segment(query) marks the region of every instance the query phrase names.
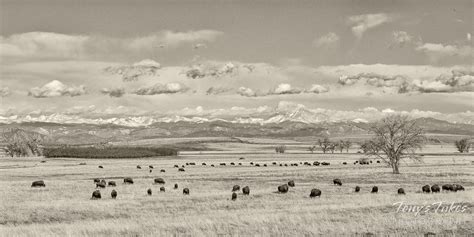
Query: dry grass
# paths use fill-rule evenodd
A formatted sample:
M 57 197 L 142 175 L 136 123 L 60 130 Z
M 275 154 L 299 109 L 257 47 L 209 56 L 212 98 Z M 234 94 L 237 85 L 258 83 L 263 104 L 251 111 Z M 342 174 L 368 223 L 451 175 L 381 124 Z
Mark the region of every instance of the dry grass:
M 360 235 L 369 232 L 379 235 L 408 236 L 432 232 L 443 235 L 464 236 L 474 233 L 473 208 L 474 167 L 471 163 L 473 156 L 456 157 L 456 164 L 452 164 L 452 157 L 425 157 L 425 164 L 407 164 L 401 169 L 402 175 L 392 175 L 389 169 L 379 164 L 364 166 L 355 166 L 351 163 L 359 158 L 354 155 L 246 155 L 246 160 L 238 160 L 238 156 L 189 156 L 174 158 L 115 160 L 48 159 L 47 163 L 41 163 L 39 158 L 0 159 L 0 236 L 233 236 L 307 236 L 322 235 L 327 236 Z M 448 203 L 464 203 L 470 207 L 465 213 L 429 213 L 416 216 L 412 213 L 396 213 L 396 207 L 391 204 L 401 201 L 410 204 L 429 204 L 441 201 Z M 101 189 L 103 200 L 89 200 L 94 187 L 92 178 L 101 178 L 117 181 L 118 200 L 112 200 L 109 195 L 112 188 Z M 431 194 L 423 194 L 419 192 L 423 184 L 461 183 L 465 186 L 466 192 Z M 271 161 L 284 162 L 331 161 L 330 167 L 299 166 L 295 167 L 272 166 Z M 234 184 L 251 187 L 251 196 L 239 196 L 236 201 L 230 201 L 231 189 Z M 297 185 L 286 194 L 275 194 L 277 185 L 284 183 L 292 178 Z M 159 185 L 152 185 L 154 177 L 163 177 L 166 181 L 166 193 L 159 193 Z M 188 166 L 185 173 L 177 172 L 173 164 L 184 164 L 191 161 L 196 162 L 197 166 Z M 312 199 L 308 197 L 311 188 L 320 188 L 323 193 L 321 198 Z M 45 180 L 47 187 L 38 189 L 30 188 L 31 182 L 39 179 Z M 134 177 L 135 185 L 122 185 L 122 177 Z M 404 187 L 408 195 L 402 196 L 395 194 L 398 187 Z M 342 178 L 343 186 L 332 186 L 333 178 Z M 266 163 L 268 167 L 249 167 L 251 162 Z M 379 187 L 379 194 L 370 194 L 370 189 L 374 184 Z M 181 191 L 184 186 L 190 188 L 191 195 L 183 196 Z M 354 193 L 352 188 L 358 185 L 362 187 L 361 193 Z M 154 192 L 153 196 L 146 196 L 146 190 L 151 187 Z M 244 166 L 230 166 L 229 162 L 242 162 Z M 148 173 L 147 165 L 154 165 L 154 173 Z M 180 189 L 172 190 L 173 183 L 179 183 Z M 227 162 L 227 167 L 218 166 L 222 162 Z M 141 165 L 143 169 L 137 170 L 135 165 Z M 159 173 L 159 169 L 166 169 L 166 173 Z M 98 169 L 97 165 L 103 165 L 105 169 Z M 79 166 L 80 161 L 88 164 Z M 340 165 L 344 161 L 350 165 Z M 205 161 L 208 166 L 200 166 Z M 217 164 L 214 168 L 209 164 Z

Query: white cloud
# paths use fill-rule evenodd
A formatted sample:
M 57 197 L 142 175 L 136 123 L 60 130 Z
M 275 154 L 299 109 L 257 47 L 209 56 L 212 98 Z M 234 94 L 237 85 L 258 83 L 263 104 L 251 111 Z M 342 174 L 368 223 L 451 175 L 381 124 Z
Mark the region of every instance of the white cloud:
M 211 87 L 206 91 L 206 95 L 216 95 L 226 93 L 232 90 L 231 88 L 223 87 Z
M 332 32 L 322 36 L 319 38 L 314 40 L 313 45 L 317 47 L 329 47 L 338 43 L 340 39 L 338 35 L 336 33 Z
M 104 69 L 105 72 L 113 74 L 121 75 L 123 80 L 127 82 L 131 81 L 135 81 L 144 76 L 158 76 L 158 70 L 161 69 L 161 65 L 157 62 L 150 59 L 146 59 L 139 62 L 133 63 L 132 65 L 110 66 Z
M 123 88 L 115 88 L 111 89 L 107 88 L 102 88 L 100 92 L 105 95 L 109 95 L 111 97 L 122 97 L 125 93 L 125 89 Z
M 0 87 L 0 97 L 6 97 L 10 95 L 11 93 L 9 87 Z
M 301 93 L 301 90 L 296 88 L 291 88 L 293 87 L 289 84 L 285 83 L 281 84 L 280 84 L 270 93 L 273 94 L 297 94 Z
M 183 93 L 189 90 L 190 89 L 179 83 L 170 83 L 164 84 L 158 83 L 150 87 L 143 87 L 138 89 L 134 91 L 134 94 L 141 95 L 151 95 L 164 94 L 168 94 Z
M 379 13 L 377 14 L 369 14 L 357 15 L 348 17 L 347 22 L 353 28 L 351 28 L 354 35 L 359 38 L 362 38 L 363 34 L 368 30 L 376 27 L 393 20 L 393 18 L 387 14 L 383 13 Z
M 474 52 L 471 46 L 467 45 L 463 45 L 459 46 L 455 45 L 449 45 L 430 43 L 425 43 L 418 46 L 416 50 L 425 54 L 429 57 L 431 61 L 436 62 L 443 58 L 448 57 L 459 57 L 464 58 L 469 57 L 473 57 Z
M 41 87 L 35 87 L 30 89 L 28 93 L 28 95 L 37 98 L 55 97 L 62 96 L 72 96 L 70 97 L 78 96 L 86 94 L 86 91 L 85 86 L 82 85 L 77 87 L 75 86 L 67 86 L 61 82 L 56 80 L 54 80 L 46 84 Z
M 257 93 L 252 90 L 252 89 L 244 87 L 240 87 L 237 91 L 238 94 L 243 96 L 250 97 L 256 97 L 257 95 Z
M 313 84 L 310 89 L 306 90 L 306 92 L 311 93 L 315 93 L 317 94 L 329 92 L 329 88 L 327 87 L 316 84 Z
M 404 31 L 394 31 L 393 33 L 392 31 L 393 43 L 401 47 L 405 46 L 407 44 L 412 42 L 413 38 L 411 35 Z

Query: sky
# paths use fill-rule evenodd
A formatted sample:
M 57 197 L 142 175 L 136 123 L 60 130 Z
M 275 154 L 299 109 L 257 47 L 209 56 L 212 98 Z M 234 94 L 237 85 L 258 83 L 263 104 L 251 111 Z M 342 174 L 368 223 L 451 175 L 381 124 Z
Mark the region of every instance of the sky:
M 383 1 L 284 1 L 274 0 L 236 1 L 192 0 L 186 1 L 60 0 L 1 0 L 0 6 L 0 117 L 73 114 L 82 117 L 134 116 L 139 115 L 170 115 L 207 116 L 217 111 L 235 116 L 248 116 L 265 108 L 290 108 L 300 106 L 327 111 L 359 112 L 374 109 L 378 111 L 402 111 L 418 115 L 435 114 L 449 118 L 453 121 L 472 121 L 474 96 L 473 45 L 471 37 L 473 33 L 473 1 Z

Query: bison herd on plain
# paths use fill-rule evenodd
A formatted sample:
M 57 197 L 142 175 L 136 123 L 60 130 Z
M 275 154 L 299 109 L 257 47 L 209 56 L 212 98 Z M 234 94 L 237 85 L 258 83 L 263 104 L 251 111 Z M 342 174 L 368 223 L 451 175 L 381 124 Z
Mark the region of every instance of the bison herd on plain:
M 464 186 L 457 184 L 446 184 L 441 186 L 434 184 L 433 186 L 425 185 L 420 188 L 423 193 L 438 193 L 442 190 L 451 192 L 464 191 Z M 103 189 L 107 186 L 112 187 L 116 187 L 117 185 L 115 181 L 109 181 L 107 182 L 103 179 L 95 178 L 93 181 L 96 186 L 96 190 L 93 191 L 91 199 L 99 199 L 103 198 L 99 189 Z M 242 188 L 238 185 L 234 185 L 232 188 L 232 193 L 231 200 L 237 200 L 237 194 L 241 189 L 243 195 L 250 195 L 250 189 L 248 185 Z M 287 193 L 291 188 L 295 187 L 295 180 L 291 180 L 286 183 L 277 187 L 277 193 Z M 317 166 L 321 165 L 325 166 L 329 166 L 330 162 L 320 162 L 316 161 L 311 164 L 310 162 L 291 163 L 290 166 L 298 166 L 299 164 L 309 166 Z M 309 198 L 320 197 L 322 193 L 321 189 L 314 188 L 310 190 Z M 45 182 L 42 180 L 32 182 L 31 187 L 46 187 Z M 166 181 L 162 178 L 154 178 L 154 184 L 165 185 Z M 355 161 L 354 164 L 367 165 L 372 163 L 372 161 L 362 160 L 358 161 Z M 123 184 L 134 184 L 133 178 L 127 177 L 123 179 Z M 342 186 L 342 182 L 341 179 L 337 178 L 333 180 L 333 185 Z M 185 172 L 184 165 L 180 166 L 176 164 L 172 167 L 178 168 L 178 172 Z M 114 188 L 110 194 L 113 199 L 117 199 L 118 193 Z M 190 192 L 189 188 L 182 188 L 183 195 L 189 195 Z M 401 195 L 407 194 L 403 188 L 399 188 L 396 192 Z M 370 193 L 378 193 L 379 189 L 377 186 L 373 186 Z M 361 187 L 355 185 L 354 192 L 358 193 L 361 191 Z M 261 167 L 259 163 L 249 162 L 251 166 Z M 151 188 L 147 189 L 147 193 L 150 197 L 153 193 Z M 194 162 L 190 162 L 185 164 L 188 166 L 193 166 L 197 164 Z M 150 173 L 155 168 L 151 165 L 148 166 Z M 165 187 L 160 187 L 160 192 L 164 192 L 166 191 Z M 174 183 L 174 189 L 178 189 L 178 184 Z M 136 169 L 142 169 L 141 165 L 137 165 Z M 226 163 L 219 163 L 220 166 L 226 166 Z M 272 165 L 277 166 L 277 162 L 271 162 Z M 280 163 L 279 166 L 287 166 L 289 165 Z M 207 163 L 201 163 L 202 166 L 207 166 Z M 235 162 L 231 162 L 230 165 L 235 166 Z M 101 164 L 98 168 L 102 169 L 104 168 Z M 160 172 L 166 172 L 165 169 L 161 169 Z M 262 166 L 267 167 L 266 162 Z M 344 162 L 341 164 L 345 165 L 348 163 Z M 80 165 L 85 165 L 85 163 L 80 163 Z M 213 163 L 210 167 L 215 167 Z M 242 165 L 242 163 L 238 163 L 238 165 Z M 244 159 L 242 156 L 240 160 Z

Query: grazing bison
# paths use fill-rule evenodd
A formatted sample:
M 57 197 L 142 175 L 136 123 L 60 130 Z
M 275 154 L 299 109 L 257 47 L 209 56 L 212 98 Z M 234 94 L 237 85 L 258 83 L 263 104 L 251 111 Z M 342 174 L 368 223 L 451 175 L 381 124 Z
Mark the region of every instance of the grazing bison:
M 240 191 L 240 186 L 238 185 L 234 185 L 232 189 L 232 192 L 239 191 Z
M 321 164 L 324 166 L 329 166 L 331 164 L 328 162 L 322 162 Z
M 444 184 L 446 185 L 442 185 L 442 190 L 449 191 L 454 191 L 454 186 L 450 184 Z
M 342 181 L 339 179 L 334 179 L 333 181 L 334 185 L 337 185 L 342 186 Z
M 230 165 L 235 165 L 235 163 L 233 162 L 231 162 Z
M 116 190 L 112 190 L 111 193 L 111 195 L 112 199 L 116 199 L 117 195 L 117 191 Z
M 165 184 L 165 182 L 163 178 L 155 178 L 154 181 L 155 184 Z
M 245 195 L 249 195 L 250 193 L 250 188 L 247 186 L 245 186 L 242 190 L 243 194 Z
M 399 193 L 397 194 L 404 195 L 405 193 L 405 192 L 403 188 L 399 188 L 397 192 Z
M 426 185 L 422 187 L 422 191 L 425 193 L 430 193 L 430 186 L 428 185 Z
M 376 163 L 381 163 L 380 160 L 377 160 Z
M 234 201 L 237 199 L 237 194 L 234 192 L 233 191 L 231 199 Z
M 186 163 L 186 166 L 189 166 L 189 163 Z
M 165 192 L 165 187 L 160 187 L 160 192 Z
M 127 184 L 133 184 L 134 182 L 132 178 L 124 178 L 124 183 Z
M 96 188 L 105 188 L 106 187 L 106 183 L 104 182 L 98 182 L 100 183 L 96 183 Z
M 151 196 L 152 194 L 152 190 L 150 187 L 147 191 L 147 194 Z
M 251 162 L 250 161 L 250 165 L 253 165 L 255 163 Z
M 260 163 L 259 165 L 258 163 L 254 166 L 259 167 L 260 167 Z
M 43 180 L 38 180 L 40 181 L 36 181 L 32 182 L 31 188 L 32 187 L 45 187 L 45 184 Z
M 104 166 L 100 165 L 97 167 L 103 169 L 103 167 Z
M 440 192 L 440 187 L 439 186 L 435 184 L 436 185 L 432 185 L 431 188 L 431 192 L 435 193 Z
M 40 161 L 40 163 L 47 163 L 45 162 L 47 161 L 44 160 Z
M 149 166 L 150 169 L 154 169 L 154 166 L 153 165 L 149 165 Z
M 185 172 L 185 169 L 183 168 L 179 168 L 178 171 L 181 172 Z
M 221 166 L 226 166 L 226 163 L 220 163 Z
M 453 188 L 455 192 L 460 191 L 464 191 L 465 190 L 463 186 L 458 184 L 454 184 L 453 187 L 455 188 Z
M 162 169 L 159 171 L 163 173 L 167 171 L 165 169 Z
M 80 163 L 78 164 L 80 165 L 86 165 L 86 163 L 84 162 Z
M 178 165 L 174 165 L 174 168 L 179 168 L 179 166 Z
M 240 157 L 239 160 L 244 160 L 245 158 L 244 157 Z
M 347 165 L 347 162 L 344 162 L 341 164 L 346 165 Z
M 109 186 L 115 187 L 116 186 L 116 182 L 114 181 L 109 181 L 108 183 L 108 187 Z
M 138 169 L 141 169 L 141 166 L 139 165 L 138 164 L 136 168 Z
M 316 161 L 314 162 L 313 163 L 314 166 L 319 166 L 320 164 L 320 162 Z
M 196 165 L 195 162 L 190 162 L 189 165 Z
M 188 188 L 184 188 L 183 190 L 183 194 L 185 195 L 189 195 L 190 194 L 190 190 Z
M 202 166 L 206 166 L 206 163 L 202 163 Z
M 371 193 L 378 193 L 378 187 L 377 186 L 373 186 L 372 189 Z
M 284 165 L 280 163 L 279 166 L 283 166 Z
M 92 198 L 90 199 L 101 199 L 101 194 L 99 190 L 95 190 L 92 194 Z
M 295 182 L 293 180 L 289 180 L 291 181 L 288 181 L 288 186 L 293 187 L 295 187 Z
M 262 165 L 265 167 L 267 167 L 267 164 Z
M 151 169 L 150 168 L 149 173 L 152 173 L 153 170 Z
M 178 189 L 178 184 L 176 182 L 174 185 L 174 189 Z
M 243 165 L 241 164 L 243 163 L 238 163 L 239 166 Z
M 287 184 L 282 185 L 278 186 L 278 192 L 283 193 L 287 193 L 289 188 Z
M 310 198 L 319 197 L 321 196 L 321 190 L 315 188 L 311 190 L 310 194 Z
M 360 187 L 358 186 L 355 187 L 355 192 L 360 192 Z
M 288 165 L 289 164 L 285 164 L 283 165 L 287 167 Z
M 277 162 L 272 162 L 272 165 L 277 165 Z
M 213 164 L 211 164 L 211 167 L 215 167 L 215 165 Z
M 94 183 L 99 183 L 100 181 L 100 179 L 99 178 L 95 178 L 94 181 Z

